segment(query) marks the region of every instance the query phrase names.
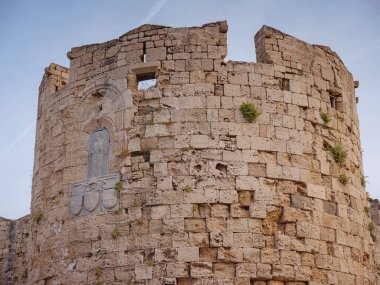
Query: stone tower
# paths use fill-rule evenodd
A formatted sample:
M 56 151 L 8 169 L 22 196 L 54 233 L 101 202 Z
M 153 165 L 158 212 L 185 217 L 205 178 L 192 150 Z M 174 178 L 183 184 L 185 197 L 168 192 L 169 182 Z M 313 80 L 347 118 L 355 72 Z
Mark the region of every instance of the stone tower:
M 363 184 L 362 162 L 355 92 L 356 83 L 336 53 L 327 47 L 309 44 L 264 25 L 255 37 L 257 63 L 224 61 L 227 51 L 227 23 L 223 21 L 198 27 L 184 28 L 144 25 L 108 42 L 74 48 L 68 53 L 70 69 L 52 63 L 46 70 L 40 87 L 36 139 L 30 230 L 20 243 L 24 249 L 3 266 L 16 284 L 171 284 L 175 285 L 200 284 L 272 285 L 277 284 L 299 285 L 336 284 L 375 284 L 374 245 L 368 226 L 370 222 L 367 199 Z M 240 108 L 245 103 L 250 103 L 261 113 L 254 122 L 247 120 Z

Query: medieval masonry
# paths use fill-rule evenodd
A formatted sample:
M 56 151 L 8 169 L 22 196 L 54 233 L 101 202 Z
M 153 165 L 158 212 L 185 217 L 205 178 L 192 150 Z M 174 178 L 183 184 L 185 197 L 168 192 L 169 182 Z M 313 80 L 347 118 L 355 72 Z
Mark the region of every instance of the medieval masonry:
M 377 224 L 371 218 L 372 210 L 365 191 L 355 91 L 358 85 L 335 52 L 326 46 L 312 45 L 264 25 L 255 37 L 257 63 L 223 61 L 227 54 L 227 23 L 223 21 L 198 27 L 184 28 L 144 25 L 108 42 L 73 48 L 68 54 L 70 69 L 52 63 L 45 71 L 39 91 L 31 214 L 15 221 L 0 219 L 0 284 L 64 285 L 69 284 L 224 285 L 265 285 L 376 284 L 378 262 L 375 257 Z

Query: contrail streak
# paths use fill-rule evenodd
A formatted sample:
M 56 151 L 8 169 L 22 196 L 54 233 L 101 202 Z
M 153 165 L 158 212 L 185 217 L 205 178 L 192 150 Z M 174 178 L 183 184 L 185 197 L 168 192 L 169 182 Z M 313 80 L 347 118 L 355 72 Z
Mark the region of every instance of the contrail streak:
M 147 15 L 139 24 L 140 25 L 145 24 L 149 21 L 160 11 L 163 6 L 168 0 L 158 0 L 150 9 Z
M 18 143 L 32 130 L 35 125 L 35 123 L 33 122 L 25 128 L 19 136 L 15 139 L 6 147 L 0 152 L 0 159 L 5 155 L 6 155 L 8 151 L 12 149 Z

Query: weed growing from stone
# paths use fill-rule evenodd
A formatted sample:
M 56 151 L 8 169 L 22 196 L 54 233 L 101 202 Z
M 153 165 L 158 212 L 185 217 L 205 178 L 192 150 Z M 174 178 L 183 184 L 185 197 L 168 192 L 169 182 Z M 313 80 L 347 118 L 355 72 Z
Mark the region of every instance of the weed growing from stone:
M 149 266 L 153 266 L 154 263 L 152 259 L 148 258 L 146 258 L 145 261 L 146 265 Z
M 33 219 L 37 224 L 39 224 L 43 216 L 42 213 L 38 212 L 34 214 Z
M 377 238 L 375 232 L 375 227 L 373 223 L 372 222 L 368 224 L 368 229 L 370 233 L 371 239 L 372 237 L 373 242 L 376 242 L 377 240 Z
M 95 274 L 97 277 L 101 276 L 102 272 L 102 268 L 100 266 L 96 266 L 95 269 Z
M 240 106 L 240 110 L 243 115 L 243 116 L 247 121 L 252 122 L 258 117 L 261 113 L 256 107 L 253 103 L 247 102 L 245 102 Z
M 340 164 L 340 165 L 344 163 L 348 155 L 346 150 L 339 144 L 334 147 L 330 149 L 330 151 L 336 163 Z
M 344 173 L 342 173 L 341 175 L 340 173 L 339 179 L 340 183 L 343 183 L 341 184 L 346 185 L 349 181 L 350 177 Z
M 122 182 L 120 181 L 118 182 L 116 182 L 114 188 L 114 189 L 118 191 L 122 190 L 123 186 Z
M 184 189 L 184 192 L 188 193 L 193 192 L 193 190 L 191 186 L 187 185 L 186 186 Z
M 115 227 L 113 230 L 112 235 L 113 239 L 117 239 L 118 238 L 120 233 L 118 227 Z
M 320 112 L 320 116 L 322 120 L 324 125 L 326 126 L 331 120 L 331 119 L 327 113 L 322 112 L 321 114 Z
M 361 180 L 361 186 L 364 188 L 366 188 L 367 181 L 366 177 L 367 179 L 367 176 L 362 176 L 360 182 Z

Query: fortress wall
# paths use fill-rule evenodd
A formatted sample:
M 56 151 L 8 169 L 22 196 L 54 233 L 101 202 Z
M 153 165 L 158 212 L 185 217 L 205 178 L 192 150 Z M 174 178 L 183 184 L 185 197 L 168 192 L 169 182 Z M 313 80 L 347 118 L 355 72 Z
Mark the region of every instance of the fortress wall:
M 12 221 L 4 219 L 0 219 L 0 266 L 1 264 L 0 273 L 0 284 L 25 284 L 28 272 L 26 264 L 26 259 L 27 245 L 29 234 L 29 224 L 30 216 L 28 215 L 17 220 Z
M 361 183 L 362 167 L 353 78 L 336 54 L 326 47 L 313 46 L 264 25 L 255 38 L 258 63 L 224 62 L 227 51 L 227 22 L 218 22 L 194 28 L 175 28 L 145 25 L 109 42 L 74 48 L 69 52 L 70 70 L 52 64 L 46 71 L 40 90 L 33 186 L 32 215 L 42 214 L 41 220 L 32 222 L 28 250 L 28 284 L 289 284 L 374 284 L 373 244 L 368 231 L 369 216 L 364 210 L 368 203 Z M 106 129 L 109 134 L 107 172 L 103 178 L 91 176 L 90 142 L 94 131 Z M 243 102 L 253 102 L 262 113 L 253 123 L 246 122 L 239 109 Z M 339 143 L 349 152 L 344 165 L 337 165 L 328 149 Z M 138 90 L 138 81 L 153 77 L 157 79 L 157 86 L 146 90 Z M 331 121 L 325 127 L 320 116 L 321 112 L 329 113 Z M 338 181 L 342 172 L 351 177 L 346 186 Z M 77 200 L 74 184 L 86 189 L 83 195 Z M 121 183 L 102 188 L 110 176 Z M 335 97 L 336 108 L 331 108 L 330 96 Z M 96 143 L 107 147 L 100 138 Z

